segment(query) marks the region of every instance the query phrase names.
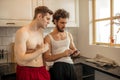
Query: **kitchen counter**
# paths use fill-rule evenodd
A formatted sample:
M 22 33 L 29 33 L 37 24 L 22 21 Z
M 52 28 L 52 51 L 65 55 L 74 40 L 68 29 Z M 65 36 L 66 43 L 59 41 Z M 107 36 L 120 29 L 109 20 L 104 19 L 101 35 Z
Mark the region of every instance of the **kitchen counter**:
M 73 59 L 74 63 L 77 64 L 81 64 L 83 66 L 87 66 L 93 69 L 104 73 L 116 78 L 120 79 L 120 66 L 116 67 L 102 67 L 96 64 L 89 62 L 88 62 L 84 59 L 88 59 L 87 58 L 80 56 L 82 57 L 74 58 Z

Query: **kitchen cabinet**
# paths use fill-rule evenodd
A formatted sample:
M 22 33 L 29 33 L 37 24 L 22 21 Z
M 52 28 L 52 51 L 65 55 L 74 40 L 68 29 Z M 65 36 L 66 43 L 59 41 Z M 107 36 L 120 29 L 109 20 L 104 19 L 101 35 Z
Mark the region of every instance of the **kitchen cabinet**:
M 77 76 L 77 80 L 82 80 L 82 68 L 81 64 L 74 64 L 75 68 L 75 71 Z
M 39 5 L 42 5 L 42 0 L 0 0 L 0 26 L 4 27 L 13 26 L 13 27 L 16 26 L 22 26 L 27 24 L 32 20 L 33 16 L 34 11 L 33 13 L 35 7 Z
M 0 80 L 16 80 L 16 65 L 18 64 L 14 63 L 0 63 Z
M 80 0 L 44 0 L 43 4 L 46 6 L 47 6 L 54 11 L 61 8 L 61 9 L 65 9 L 66 10 L 70 13 L 70 17 L 69 21 L 67 25 L 69 27 L 76 27 L 78 23 L 77 21 L 79 21 L 78 18 L 80 18 L 76 15 L 80 15 L 77 13 L 79 12 L 78 9 L 78 3 L 79 5 L 78 1 Z M 48 26 L 52 26 L 52 22 L 51 24 Z
M 14 73 L 15 74 L 6 75 L 1 77 L 1 80 L 16 80 L 16 74 Z
M 62 8 L 66 10 L 70 13 L 70 17 L 69 21 L 67 25 L 69 27 L 76 27 L 79 21 L 79 17 L 76 15 L 79 15 L 78 4 L 79 4 L 78 1 L 80 0 L 0 0 L 0 28 L 1 26 L 4 27 L 19 27 L 23 26 L 27 24 L 32 20 L 34 13 L 35 6 L 36 7 L 42 5 L 48 6 L 48 7 L 54 11 L 60 8 Z M 52 21 L 48 27 L 53 27 Z
M 114 67 L 106 66 L 102 67 L 96 64 L 86 61 L 87 58 L 88 60 L 88 58 L 81 56 L 79 57 L 81 58 L 73 58 L 73 60 L 76 67 L 77 65 L 76 71 L 78 78 L 78 80 L 98 80 L 96 79 L 103 80 L 101 79 L 107 80 L 105 79 L 110 80 L 120 80 L 120 66 Z M 106 76 L 98 74 L 99 73 L 104 74 L 108 77 L 109 75 L 109 78 L 104 78 Z M 103 78 L 99 78 L 102 77 L 103 77 Z
M 84 65 L 82 65 L 82 80 L 95 80 L 95 70 L 92 68 L 88 66 Z
M 94 79 L 95 75 L 94 77 L 95 72 L 94 69 L 91 68 L 85 65 L 81 65 L 79 62 L 78 64 L 74 64 L 75 66 L 75 71 L 77 76 L 77 80 L 94 80 Z

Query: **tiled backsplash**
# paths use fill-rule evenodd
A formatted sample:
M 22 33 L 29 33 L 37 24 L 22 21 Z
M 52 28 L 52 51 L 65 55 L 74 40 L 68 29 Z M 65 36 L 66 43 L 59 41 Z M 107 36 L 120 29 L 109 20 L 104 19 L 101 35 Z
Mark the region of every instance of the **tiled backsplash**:
M 0 49 L 5 49 L 6 50 L 8 45 L 12 42 L 14 42 L 14 39 L 15 33 L 18 28 L 16 27 L 13 28 L 7 27 L 8 28 L 4 27 L 0 27 Z
M 18 27 L 0 27 L 0 49 L 8 50 L 9 49 L 9 45 L 13 42 L 14 42 L 15 36 L 16 31 L 20 28 Z M 77 27 L 72 28 L 74 27 L 70 27 L 66 29 L 67 31 L 71 32 L 71 33 L 73 36 L 76 47 L 77 47 L 77 38 L 78 32 Z M 48 27 L 45 31 L 44 35 L 46 35 L 52 31 L 50 30 L 54 29 L 52 27 Z M 11 55 L 13 54 L 9 54 L 8 57 L 11 58 Z M 9 58 L 9 60 L 10 60 L 10 59 Z
M 17 29 L 20 29 L 16 27 L 12 28 L 8 27 L 0 27 L 0 50 L 4 50 L 4 52 L 2 53 L 0 53 L 1 56 L 3 53 L 3 57 L 0 56 L 0 63 L 12 62 L 12 58 L 11 60 L 12 56 L 12 53 L 9 53 L 10 45 L 13 41 L 14 42 L 15 33 Z

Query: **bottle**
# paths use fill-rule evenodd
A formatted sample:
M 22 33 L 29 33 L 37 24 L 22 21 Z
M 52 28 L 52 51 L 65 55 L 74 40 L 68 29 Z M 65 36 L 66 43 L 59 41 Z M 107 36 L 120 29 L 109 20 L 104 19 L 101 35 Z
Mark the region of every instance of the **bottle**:
M 114 39 L 112 35 L 110 38 L 110 46 L 114 46 Z
M 4 59 L 4 50 L 2 48 L 1 53 L 1 58 Z
M 1 53 L 2 53 L 0 48 L 0 60 L 1 58 Z

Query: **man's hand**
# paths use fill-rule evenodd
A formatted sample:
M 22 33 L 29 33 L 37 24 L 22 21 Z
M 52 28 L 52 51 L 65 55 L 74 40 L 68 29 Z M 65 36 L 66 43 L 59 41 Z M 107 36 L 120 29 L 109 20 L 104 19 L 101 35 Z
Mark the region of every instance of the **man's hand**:
M 80 50 L 76 50 L 69 56 L 75 57 L 79 55 L 80 55 Z
M 65 57 L 70 56 L 73 52 L 73 50 L 69 49 L 68 49 L 64 51 L 64 55 Z

